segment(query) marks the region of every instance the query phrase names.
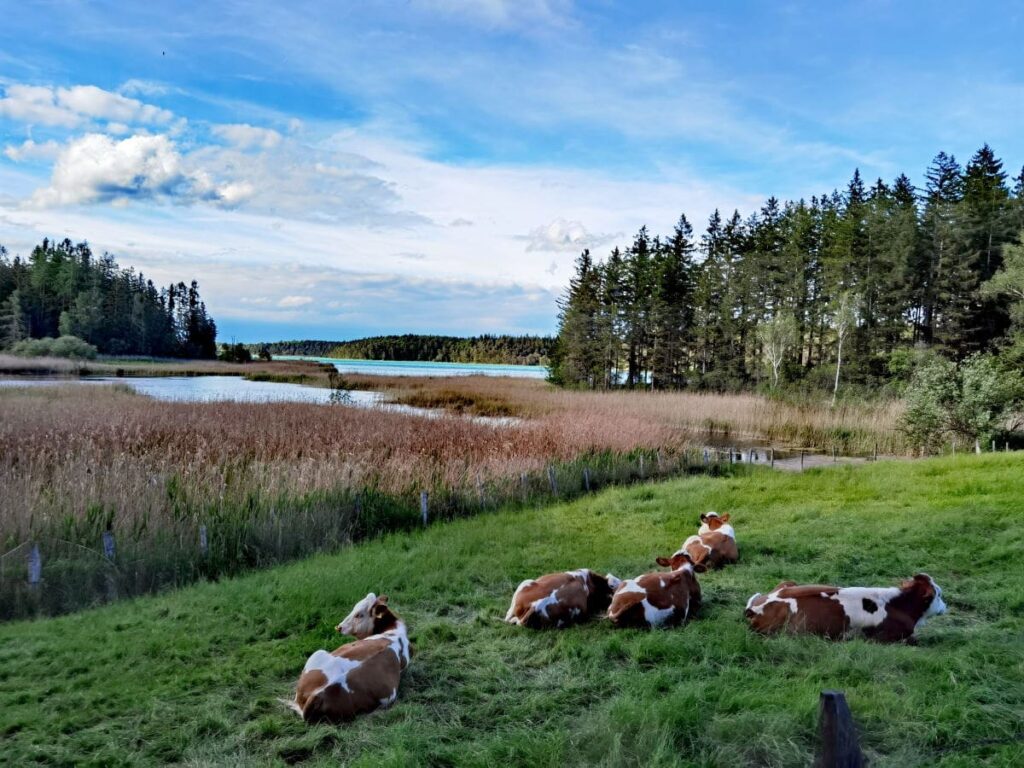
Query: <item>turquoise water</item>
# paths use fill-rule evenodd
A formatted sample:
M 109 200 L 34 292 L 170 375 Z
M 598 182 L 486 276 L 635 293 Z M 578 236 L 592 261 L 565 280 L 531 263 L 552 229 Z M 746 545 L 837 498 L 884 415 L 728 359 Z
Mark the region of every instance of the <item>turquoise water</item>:
M 274 360 L 309 360 L 327 364 L 333 364 L 340 373 L 360 373 L 370 375 L 413 376 L 429 376 L 433 377 L 478 375 L 493 376 L 503 376 L 542 379 L 548 375 L 548 369 L 542 366 L 508 365 L 428 362 L 424 361 L 380 361 L 280 355 L 275 355 Z

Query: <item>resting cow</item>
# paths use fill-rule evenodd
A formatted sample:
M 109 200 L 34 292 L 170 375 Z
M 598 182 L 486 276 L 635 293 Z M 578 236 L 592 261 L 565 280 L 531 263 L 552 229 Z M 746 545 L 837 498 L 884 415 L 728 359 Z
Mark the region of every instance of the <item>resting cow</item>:
M 692 618 L 700 606 L 701 592 L 694 572 L 705 571 L 704 565 L 695 565 L 687 552 L 680 550 L 669 558 L 659 557 L 656 562 L 660 565 L 670 568 L 669 572 L 654 572 L 623 581 L 614 594 L 607 615 L 615 627 L 655 627 L 676 625 Z
M 534 629 L 549 628 L 560 628 L 588 618 L 607 609 L 614 590 L 621 581 L 611 574 L 602 576 L 588 569 L 554 573 L 524 581 L 518 586 L 504 621 Z
M 391 705 L 396 700 L 401 673 L 409 663 L 410 647 L 405 623 L 387 606 L 388 597 L 369 593 L 336 628 L 338 632 L 358 638 L 332 652 L 318 650 L 308 658 L 299 681 L 295 697 L 288 705 L 308 722 L 338 722 L 352 719 L 355 715 Z
M 689 554 L 694 564 L 702 564 L 708 569 L 718 568 L 726 564 L 738 562 L 738 552 L 734 528 L 728 523 L 730 518 L 728 513 L 720 516 L 715 512 L 709 512 L 700 516 L 701 525 L 697 534 L 686 539 L 681 548 Z
M 913 631 L 929 617 L 944 613 L 946 609 L 941 590 L 930 576 L 921 572 L 897 587 L 885 588 L 819 586 L 815 585 L 798 586 L 793 582 L 783 582 L 768 594 L 756 594 L 748 601 L 745 614 L 752 629 L 765 634 L 780 632 L 817 634 L 830 638 L 839 638 L 852 631 L 858 631 L 868 638 L 883 642 L 912 641 Z

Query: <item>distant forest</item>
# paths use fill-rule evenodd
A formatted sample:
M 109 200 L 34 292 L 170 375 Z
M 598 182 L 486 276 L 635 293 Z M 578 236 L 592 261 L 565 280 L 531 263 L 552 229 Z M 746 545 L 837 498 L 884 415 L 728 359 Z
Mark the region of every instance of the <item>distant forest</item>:
M 532 336 L 488 335 L 464 337 L 407 334 L 403 335 L 380 336 L 342 342 L 313 340 L 276 342 L 264 345 L 253 345 L 257 350 L 265 348 L 272 354 L 376 360 L 415 361 L 497 364 L 546 365 L 554 339 L 550 337 Z
M 552 355 L 552 379 L 563 384 L 599 388 L 619 386 L 734 390 L 759 386 L 835 389 L 840 381 L 871 390 L 905 374 L 919 350 L 960 360 L 974 353 L 996 353 L 1013 366 L 1024 364 L 1024 247 L 1018 243 L 1024 229 L 1024 172 L 1010 180 L 1001 162 L 986 144 L 962 167 L 954 157 L 940 152 L 927 170 L 924 189 L 916 189 L 905 174 L 867 187 L 858 170 L 844 190 L 791 202 L 770 198 L 759 211 L 745 218 L 737 211 L 726 217 L 716 210 L 698 237 L 684 214 L 667 237 L 653 236 L 644 226 L 625 250 L 615 248 L 602 262 L 584 250 L 560 303 L 558 343 Z
M 28 259 L 10 258 L 6 249 L 0 245 L 0 349 L 10 348 L 27 339 L 66 336 L 77 337 L 94 346 L 102 354 L 198 358 L 213 358 L 216 354 L 216 326 L 200 297 L 197 283 L 177 283 L 161 289 L 132 269 L 121 269 L 112 255 L 95 256 L 86 242 L 75 244 L 66 239 L 61 242 L 45 240 L 33 249 Z

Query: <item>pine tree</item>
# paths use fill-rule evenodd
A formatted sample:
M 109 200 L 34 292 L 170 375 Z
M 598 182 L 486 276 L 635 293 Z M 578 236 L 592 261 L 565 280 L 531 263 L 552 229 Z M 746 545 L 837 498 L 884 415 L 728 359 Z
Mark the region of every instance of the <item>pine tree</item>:
M 693 255 L 696 250 L 691 225 L 683 213 L 675 226 L 672 236 L 659 248 L 655 258 L 655 293 L 653 307 L 653 338 L 651 387 L 679 389 L 685 386 L 688 364 L 687 355 L 693 312 Z
M 569 385 L 581 385 L 593 388 L 604 380 L 604 348 L 598 332 L 601 307 L 600 296 L 600 275 L 594 264 L 589 250 L 584 250 L 576 261 L 576 271 L 565 294 L 559 301 L 558 360 L 551 376 L 556 382 Z

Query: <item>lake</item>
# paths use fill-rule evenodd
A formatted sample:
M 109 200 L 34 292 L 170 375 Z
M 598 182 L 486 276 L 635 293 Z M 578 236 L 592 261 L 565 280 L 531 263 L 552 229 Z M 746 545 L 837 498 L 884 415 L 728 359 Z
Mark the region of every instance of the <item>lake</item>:
M 281 355 L 274 355 L 274 360 L 305 360 L 334 365 L 339 372 L 384 376 L 424 376 L 435 377 L 480 375 L 543 379 L 548 375 L 548 368 L 541 366 L 453 363 L 417 361 L 361 360 Z
M 111 385 L 117 384 L 129 387 L 141 394 L 157 400 L 176 402 L 235 402 L 258 403 L 291 402 L 326 404 L 331 402 L 332 390 L 290 383 L 250 381 L 239 376 L 211 376 L 41 378 L 21 377 L 0 379 L 0 388 Z M 360 408 L 370 408 L 431 418 L 454 417 L 449 412 L 439 409 L 422 408 L 389 402 L 384 393 L 350 389 L 341 405 Z M 508 426 L 518 423 L 519 419 L 509 417 L 463 416 L 474 422 L 499 426 Z

